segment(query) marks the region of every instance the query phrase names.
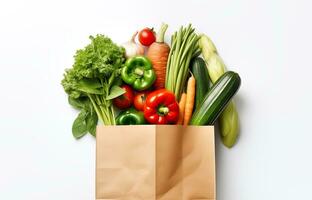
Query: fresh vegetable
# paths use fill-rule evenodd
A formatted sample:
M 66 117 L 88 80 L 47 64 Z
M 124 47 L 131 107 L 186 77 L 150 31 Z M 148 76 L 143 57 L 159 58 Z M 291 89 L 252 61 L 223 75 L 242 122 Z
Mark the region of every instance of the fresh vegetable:
M 116 120 L 118 126 L 119 125 L 136 125 L 145 124 L 145 120 L 143 112 L 135 110 L 136 109 L 131 108 L 131 109 L 121 112 L 118 116 Z
M 221 113 L 225 108 L 228 103 L 235 94 L 239 88 L 241 80 L 238 74 L 232 71 L 228 71 L 220 77 L 210 90 L 206 95 L 203 101 L 200 105 L 195 111 L 192 117 L 190 124 L 193 125 L 213 125 L 215 121 Z
M 145 28 L 139 32 L 139 34 L 138 38 L 141 44 L 145 46 L 149 46 L 154 42 L 155 42 L 156 39 L 155 34 L 153 30 L 154 29 L 147 28 Z
M 191 24 L 178 30 L 172 35 L 170 47 L 164 40 L 168 25 L 163 23 L 156 35 L 152 29 L 147 28 L 135 33 L 129 41 L 120 46 L 116 45 L 112 40 L 102 35 L 90 36 L 91 43 L 84 48 L 77 51 L 74 57 L 75 61 L 71 69 L 66 69 L 62 83 L 65 91 L 68 95 L 68 103 L 80 111 L 72 126 L 73 136 L 78 139 L 89 133 L 95 136 L 98 120 L 102 121 L 104 125 L 157 124 L 202 125 L 213 125 L 218 117 L 220 121 L 220 130 L 222 141 L 227 147 L 232 147 L 237 139 L 239 124 L 237 111 L 235 105 L 231 100 L 239 88 L 241 80 L 238 74 L 232 71 L 226 72 L 225 65 L 212 41 L 205 35 L 197 35 Z M 122 109 L 117 118 L 114 114 Z M 203 58 L 197 57 L 202 53 Z M 137 35 L 139 42 L 135 42 Z M 213 86 L 209 88 L 211 80 Z M 147 49 L 146 56 L 143 55 Z
M 140 91 L 145 90 L 152 86 L 156 79 L 156 76 L 154 71 L 152 68 L 152 64 L 149 59 L 143 56 L 136 56 L 128 59 L 125 64 L 121 71 L 121 77 L 124 82 L 130 85 L 136 90 Z
M 145 92 L 141 92 L 135 95 L 134 100 L 134 106 L 137 110 L 142 111 L 144 111 L 144 107 L 145 103 L 147 97 L 150 92 L 148 91 L 143 91 Z
M 169 45 L 168 44 L 164 42 L 164 36 L 168 26 L 167 24 L 162 24 L 160 29 L 157 35 L 156 42 L 152 43 L 147 52 L 147 56 L 151 61 L 153 65 L 153 69 L 155 70 L 156 76 L 156 80 L 154 84 L 154 88 L 157 89 L 161 89 L 165 87 L 165 83 L 166 69 L 168 57 L 170 49 Z
M 125 48 L 125 54 L 127 58 L 128 58 L 138 55 L 144 55 L 144 47 L 142 45 L 135 42 L 135 37 L 137 36 L 138 32 L 136 32 L 129 41 L 121 45 Z
M 206 59 L 205 58 L 208 67 L 208 71 L 210 79 L 211 79 L 212 83 L 214 83 L 227 71 L 226 68 L 226 67 L 221 57 L 217 54 L 211 54 L 211 56 L 208 60 Z
M 69 96 L 68 99 L 69 104 L 73 106 L 75 108 L 82 111 L 78 114 L 78 115 L 74 122 L 72 126 L 72 130 L 73 136 L 77 139 L 78 139 L 84 136 L 88 132 L 94 136 L 95 136 L 96 132 L 96 127 L 98 120 L 97 114 L 96 113 L 90 101 L 87 97 L 85 98 L 75 99 Z
M 237 139 L 239 127 L 238 113 L 236 109 L 236 107 L 233 101 L 231 101 L 221 114 L 219 118 L 219 128 L 221 133 L 222 133 L 226 135 L 221 135 L 223 144 L 229 148 L 231 148 L 235 143 Z
M 198 107 L 203 100 L 206 94 L 209 90 L 209 77 L 207 68 L 205 63 L 203 59 L 199 57 L 197 57 L 193 59 L 191 65 L 191 70 L 193 74 L 196 81 L 195 103 L 195 109 Z
M 171 124 L 176 123 L 179 117 L 179 107 L 177 102 L 173 93 L 164 89 L 159 89 L 161 90 L 156 90 L 151 93 L 147 96 L 146 102 L 144 108 L 144 114 L 145 118 L 149 123 L 156 124 Z
M 194 33 L 195 29 L 190 25 L 184 29 L 183 25 L 179 30 L 179 31 L 174 33 L 171 40 L 171 49 L 169 55 L 166 71 L 166 79 L 165 88 L 170 91 L 174 93 L 176 98 L 179 100 L 185 86 L 189 72 L 189 68 L 190 62 L 193 57 L 197 57 L 199 55 L 200 51 L 198 44 L 199 37 Z
M 185 111 L 186 97 L 186 93 L 182 93 L 179 104 L 179 118 L 177 122 L 178 125 L 182 125 L 183 123 L 184 115 Z
M 199 42 L 198 40 L 199 46 L 201 50 L 202 55 L 206 61 L 214 54 L 218 54 L 217 50 L 214 44 L 211 40 L 210 38 L 203 34 L 201 34 L 200 37 Z M 220 77 L 223 73 L 219 76 Z
M 186 101 L 185 106 L 185 112 L 184 114 L 183 125 L 188 125 L 190 120 L 192 116 L 194 106 L 195 92 L 195 86 L 196 82 L 194 76 L 192 75 L 189 79 L 187 85 Z
M 239 131 L 239 119 L 237 110 L 235 105 L 233 101 L 229 103 L 228 108 L 225 108 L 219 118 L 219 124 L 222 141 L 224 145 L 230 148 L 234 145 L 237 139 Z M 199 46 L 201 48 L 203 56 L 205 60 L 208 65 L 208 70 L 211 81 L 214 83 L 226 72 L 226 68 L 224 63 L 218 54 L 215 46 L 211 40 L 205 35 L 200 35 Z
M 72 68 L 66 70 L 62 84 L 66 93 L 68 94 L 71 101 L 71 105 L 75 104 L 77 109 L 81 110 L 81 112 L 78 116 L 73 125 L 73 133 L 76 138 L 80 138 L 87 131 L 95 135 L 95 127 L 97 123 L 97 119 L 93 113 L 95 112 L 100 120 L 106 125 L 115 125 L 114 109 L 112 106 L 112 99 L 121 95 L 126 92 L 117 85 L 119 78 L 117 74 L 124 62 L 124 49 L 113 43 L 109 38 L 102 35 L 98 35 L 95 37 L 90 36 L 91 43 L 84 48 L 77 51 L 74 57 L 75 61 Z
M 125 90 L 125 93 L 122 95 L 114 99 L 113 98 L 113 103 L 117 108 L 121 109 L 125 109 L 131 107 L 132 104 L 134 99 L 134 95 L 133 91 L 131 87 L 127 85 L 122 85 L 121 88 Z

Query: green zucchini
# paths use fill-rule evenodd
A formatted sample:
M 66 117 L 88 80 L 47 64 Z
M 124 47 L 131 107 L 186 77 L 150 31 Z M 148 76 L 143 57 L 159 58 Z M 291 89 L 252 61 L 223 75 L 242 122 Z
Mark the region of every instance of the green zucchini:
M 209 77 L 207 68 L 205 62 L 202 58 L 198 57 L 197 57 L 192 60 L 191 68 L 192 74 L 193 74 L 196 81 L 195 103 L 195 109 L 198 107 L 203 100 L 205 96 L 209 90 Z
M 241 80 L 238 74 L 232 71 L 228 71 L 221 76 L 215 83 L 210 90 L 206 95 L 203 101 L 200 105 L 195 111 L 192 117 L 190 124 L 193 125 L 213 125 L 215 121 L 238 90 L 240 86 Z

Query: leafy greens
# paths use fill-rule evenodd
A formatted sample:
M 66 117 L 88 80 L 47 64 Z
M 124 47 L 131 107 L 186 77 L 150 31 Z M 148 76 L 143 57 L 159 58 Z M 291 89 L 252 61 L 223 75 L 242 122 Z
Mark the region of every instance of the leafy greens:
M 113 108 L 111 99 L 121 95 L 126 92 L 119 86 L 120 79 L 119 76 L 119 72 L 124 63 L 125 59 L 124 55 L 126 51 L 121 47 L 117 46 L 111 39 L 103 35 L 96 35 L 95 37 L 90 36 L 91 43 L 83 49 L 78 50 L 74 56 L 75 60 L 72 68 L 66 69 L 63 80 L 61 82 L 65 91 L 68 95 L 69 104 L 80 111 L 72 126 L 72 131 L 75 138 L 79 138 L 83 136 L 88 132 L 95 136 L 95 129 L 99 118 L 105 125 L 115 125 L 114 108 Z

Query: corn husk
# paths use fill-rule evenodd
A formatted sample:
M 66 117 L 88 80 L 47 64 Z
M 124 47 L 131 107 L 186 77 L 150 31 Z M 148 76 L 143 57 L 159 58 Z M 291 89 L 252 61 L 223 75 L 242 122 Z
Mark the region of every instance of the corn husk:
M 229 148 L 231 148 L 235 143 L 237 139 L 239 131 L 239 119 L 235 104 L 234 103 L 232 100 L 227 106 L 220 116 L 219 121 L 219 126 L 223 144 Z
M 214 44 L 211 39 L 207 36 L 203 34 L 201 34 L 200 37 L 198 44 L 201 50 L 202 50 L 202 54 L 205 59 L 206 60 L 207 60 L 214 54 L 218 54 L 217 50 Z
M 226 72 L 226 68 L 224 63 L 220 56 L 217 54 L 211 54 L 211 55 L 207 61 L 208 69 L 209 76 L 212 82 L 214 83 Z

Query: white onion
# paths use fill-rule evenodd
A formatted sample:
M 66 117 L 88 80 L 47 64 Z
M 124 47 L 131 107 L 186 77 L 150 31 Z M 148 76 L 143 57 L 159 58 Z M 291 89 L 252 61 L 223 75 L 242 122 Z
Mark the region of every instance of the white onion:
M 126 58 L 132 57 L 138 55 L 144 55 L 144 47 L 142 45 L 135 42 L 135 38 L 138 33 L 139 32 L 136 32 L 129 41 L 121 45 L 125 48 Z

